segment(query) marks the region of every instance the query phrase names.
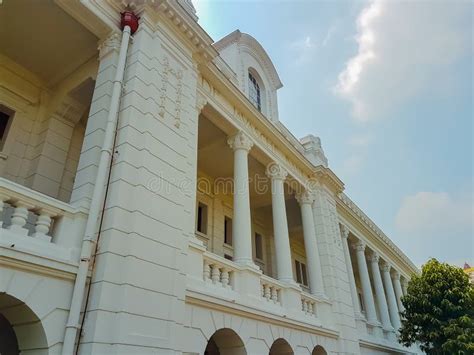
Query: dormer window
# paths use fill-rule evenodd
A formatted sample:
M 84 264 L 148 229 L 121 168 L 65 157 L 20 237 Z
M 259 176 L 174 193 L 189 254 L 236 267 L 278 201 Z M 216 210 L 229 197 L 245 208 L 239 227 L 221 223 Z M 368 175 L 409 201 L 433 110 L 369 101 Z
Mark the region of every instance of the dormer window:
M 249 72 L 248 74 L 249 80 L 249 98 L 252 103 L 260 112 L 261 110 L 261 96 L 260 87 L 255 77 Z

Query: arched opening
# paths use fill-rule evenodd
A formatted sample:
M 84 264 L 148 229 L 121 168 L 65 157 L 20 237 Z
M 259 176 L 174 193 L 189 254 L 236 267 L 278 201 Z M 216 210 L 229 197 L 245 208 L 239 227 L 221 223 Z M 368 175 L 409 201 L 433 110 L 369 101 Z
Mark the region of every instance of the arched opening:
M 327 355 L 327 353 L 323 347 L 319 345 L 315 347 L 312 352 L 312 355 Z
M 284 339 L 282 338 L 278 338 L 280 339 L 275 340 L 272 345 L 269 352 L 269 355 L 293 355 L 294 353 L 291 347 L 288 342 Z
M 207 355 L 246 355 L 247 353 L 245 349 L 244 344 L 240 337 L 232 329 L 224 328 L 217 331 L 212 335 L 207 344 L 204 354 Z
M 11 355 L 19 354 L 18 341 L 12 325 L 10 323 L 1 313 L 0 315 L 0 354 Z
M 15 355 L 29 351 L 39 351 L 48 349 L 46 336 L 40 320 L 32 310 L 23 302 L 14 297 L 4 293 L 0 293 L 0 354 L 5 355 Z

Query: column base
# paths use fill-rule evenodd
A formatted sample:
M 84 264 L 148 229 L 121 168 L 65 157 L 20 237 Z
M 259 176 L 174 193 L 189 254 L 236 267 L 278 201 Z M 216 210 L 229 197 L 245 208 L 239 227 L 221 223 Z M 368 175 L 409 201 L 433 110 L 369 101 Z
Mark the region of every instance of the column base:
M 289 287 L 296 288 L 300 291 L 301 291 L 301 288 L 299 284 L 292 278 L 278 278 L 278 281 L 282 282 L 289 286 Z
M 375 327 L 380 327 L 381 329 L 382 325 L 378 320 L 367 320 L 367 324 L 370 326 Z
M 325 293 L 321 292 L 315 292 L 317 293 L 312 293 L 310 294 L 319 300 L 328 302 L 329 301 L 331 300 L 329 298 Z
M 240 266 L 252 269 L 256 271 L 261 271 L 259 267 L 254 263 L 252 259 L 234 259 L 234 263 L 238 264 Z

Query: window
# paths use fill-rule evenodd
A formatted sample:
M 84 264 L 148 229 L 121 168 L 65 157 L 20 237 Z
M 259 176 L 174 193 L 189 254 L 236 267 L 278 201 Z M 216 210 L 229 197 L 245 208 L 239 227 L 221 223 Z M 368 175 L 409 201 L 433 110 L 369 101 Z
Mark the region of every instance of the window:
M 199 202 L 198 206 L 197 217 L 197 231 L 203 234 L 207 234 L 207 215 L 208 209 L 206 205 L 200 202 Z
M 231 261 L 233 260 L 233 257 L 227 254 L 224 254 L 224 258 Z
M 263 260 L 263 242 L 261 234 L 255 233 L 255 255 L 256 259 Z
M 5 107 L 0 105 L 0 149 L 2 149 L 4 145 L 8 131 L 9 125 L 14 112 L 10 110 Z
M 225 215 L 224 224 L 224 243 L 228 245 L 232 245 L 232 219 L 226 216 Z
M 303 263 L 296 260 L 295 259 L 296 273 L 296 278 L 298 283 L 304 285 L 304 286 L 308 286 L 307 274 L 306 269 L 306 265 Z
M 249 72 L 248 74 L 249 78 L 249 98 L 252 103 L 260 112 L 261 110 L 261 96 L 260 87 L 255 77 Z

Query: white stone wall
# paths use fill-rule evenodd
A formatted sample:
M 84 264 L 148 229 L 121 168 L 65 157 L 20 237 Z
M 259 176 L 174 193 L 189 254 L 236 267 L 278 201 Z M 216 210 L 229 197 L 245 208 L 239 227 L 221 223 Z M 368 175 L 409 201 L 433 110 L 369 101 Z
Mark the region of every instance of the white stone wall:
M 86 319 L 85 335 L 82 340 L 81 352 L 147 352 L 150 348 L 159 353 L 180 353 L 182 345 L 181 335 L 184 317 L 185 277 L 184 270 L 187 240 L 194 233 L 197 114 L 196 106 L 196 74 L 189 50 L 180 44 L 180 39 L 162 27 L 153 30 L 143 22 L 130 45 L 125 76 L 125 87 L 121 102 L 118 132 L 110 186 L 92 286 L 90 303 Z M 93 112 L 101 109 L 93 104 Z
M 2 263 L 0 270 L 0 298 L 1 312 L 14 328 L 17 338 L 21 354 L 60 354 L 72 292 L 73 282 L 73 275 L 45 273 L 46 269 L 35 269 L 10 266 L 6 263 Z
M 187 304 L 185 314 L 185 327 L 183 335 L 183 339 L 187 339 L 186 343 L 183 350 L 183 354 L 203 354 L 208 341 L 217 330 L 224 328 L 232 329 L 240 338 L 244 344 L 247 355 L 259 355 L 268 354 L 270 348 L 275 340 L 282 338 L 287 341 L 296 355 L 310 355 L 314 348 L 318 345 L 322 346 L 329 354 L 338 354 L 338 348 L 337 339 L 315 333 L 308 328 L 306 331 L 289 326 L 283 326 L 273 322 L 269 319 L 259 319 L 247 315 L 243 315 Z
M 84 113 L 85 107 L 67 95 L 67 91 L 72 83 L 67 81 L 61 85 L 52 89 L 45 86 L 43 82 L 32 73 L 5 57 L 0 57 L 0 104 L 13 112 L 0 155 L 0 175 L 8 179 L 31 188 L 52 197 L 68 202 L 75 173 L 75 168 L 83 138 L 80 131 L 80 125 L 77 121 Z

